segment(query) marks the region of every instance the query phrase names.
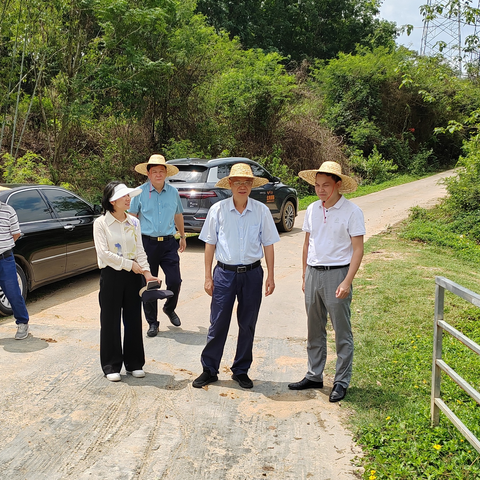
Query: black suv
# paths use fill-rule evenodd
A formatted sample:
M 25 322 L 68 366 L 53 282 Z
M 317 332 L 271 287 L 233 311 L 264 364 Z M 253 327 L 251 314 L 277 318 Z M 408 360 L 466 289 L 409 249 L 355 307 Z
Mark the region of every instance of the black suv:
M 47 284 L 91 270 L 98 268 L 93 238 L 93 221 L 102 212 L 99 205 L 94 206 L 72 192 L 59 187 L 47 185 L 12 185 L 2 184 L 0 200 L 12 206 L 16 211 L 22 233 L 13 250 L 17 268 L 17 275 L 22 293 L 26 299 L 27 292 Z M 11 306 L 0 288 L 0 315 L 12 315 Z
M 229 175 L 231 167 L 237 163 L 245 163 L 251 166 L 253 176 L 268 178 L 268 183 L 263 186 L 253 189 L 250 197 L 260 201 L 268 206 L 279 231 L 288 232 L 292 230 L 298 210 L 297 190 L 282 183 L 279 178 L 272 176 L 266 169 L 256 162 L 247 158 L 235 157 L 229 157 L 210 160 L 195 158 L 187 158 L 170 160 L 166 163 L 175 165 L 179 170 L 178 174 L 167 178 L 168 182 L 178 190 L 184 210 L 185 232 L 200 233 L 210 207 L 218 201 L 231 196 L 231 190 L 215 187 L 216 182 Z

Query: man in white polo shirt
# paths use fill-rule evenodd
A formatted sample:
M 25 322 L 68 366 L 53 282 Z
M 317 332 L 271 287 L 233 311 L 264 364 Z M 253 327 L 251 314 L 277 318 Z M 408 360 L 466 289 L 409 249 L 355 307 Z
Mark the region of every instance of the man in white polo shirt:
M 4 293 L 10 303 L 17 326 L 17 331 L 14 339 L 20 340 L 28 337 L 28 328 L 29 316 L 26 308 L 25 301 L 21 293 L 17 277 L 16 265 L 12 249 L 14 247 L 16 240 L 20 237 L 21 233 L 16 212 L 10 205 L 0 202 L 0 286 Z
M 287 385 L 291 390 L 301 390 L 311 388 L 323 388 L 323 373 L 327 356 L 327 339 L 326 326 L 328 313 L 334 327 L 337 357 L 334 385 L 329 398 L 330 402 L 338 402 L 344 398 L 351 379 L 354 347 L 350 318 L 350 305 L 352 297 L 352 282 L 363 258 L 363 238 L 366 232 L 363 214 L 360 208 L 343 197 L 342 193 L 350 193 L 358 187 L 354 179 L 342 174 L 341 167 L 338 163 L 329 161 L 323 163 L 318 170 L 308 170 L 299 172 L 299 176 L 314 186 L 319 199 L 307 208 L 303 228 L 305 235 L 303 251 L 303 281 L 302 288 L 305 294 L 308 331 L 307 337 L 308 371 L 303 380 Z

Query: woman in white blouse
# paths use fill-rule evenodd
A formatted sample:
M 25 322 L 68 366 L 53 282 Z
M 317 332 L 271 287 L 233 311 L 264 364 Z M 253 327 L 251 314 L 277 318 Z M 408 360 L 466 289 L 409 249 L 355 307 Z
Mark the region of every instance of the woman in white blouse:
M 130 198 L 141 193 L 140 189 L 127 188 L 125 184 L 118 182 L 110 182 L 105 188 L 102 201 L 105 214 L 96 219 L 94 226 L 94 239 L 98 263 L 101 270 L 99 299 L 100 307 L 100 357 L 102 369 L 109 381 L 121 381 L 120 371 L 123 363 L 128 374 L 140 378 L 145 376 L 143 369 L 145 358 L 143 342 L 141 312 L 141 298 L 138 293 L 143 284 L 142 275 L 147 282 L 158 279 L 152 276 L 142 242 L 139 220 L 126 213 L 130 205 Z M 123 352 L 121 338 L 121 321 L 122 315 L 124 328 Z

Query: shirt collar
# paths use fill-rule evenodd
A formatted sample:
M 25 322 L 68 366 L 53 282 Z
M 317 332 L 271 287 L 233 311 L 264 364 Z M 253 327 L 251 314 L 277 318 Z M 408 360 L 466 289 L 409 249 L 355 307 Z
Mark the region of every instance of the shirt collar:
M 228 198 L 229 206 L 229 210 L 231 211 L 235 210 L 235 204 L 234 206 L 233 196 L 232 196 Z M 249 197 L 248 196 L 246 210 L 252 211 L 252 207 L 251 198 Z
M 153 185 L 150 180 L 148 181 L 149 187 L 149 195 L 151 195 L 152 191 L 159 193 Z M 167 184 L 165 180 L 164 185 L 161 191 L 166 191 L 166 186 Z
M 338 201 L 332 206 L 327 208 L 328 207 L 324 207 L 328 210 L 333 209 L 339 209 L 343 205 L 346 200 L 344 196 L 342 195 Z M 322 201 L 319 201 L 319 208 L 322 208 Z
M 107 211 L 105 215 L 105 222 L 106 222 L 108 226 L 110 226 L 115 222 L 119 223 L 123 223 L 127 222 L 133 226 L 135 226 L 135 222 L 134 217 L 133 217 L 127 213 L 127 217 L 125 221 L 123 222 L 118 221 L 111 213 L 112 212 Z

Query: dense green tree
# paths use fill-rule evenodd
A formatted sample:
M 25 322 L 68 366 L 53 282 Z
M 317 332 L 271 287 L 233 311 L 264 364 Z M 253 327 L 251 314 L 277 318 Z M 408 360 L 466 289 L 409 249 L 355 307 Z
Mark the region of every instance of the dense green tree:
M 379 3 L 360 0 L 286 2 L 280 0 L 225 2 L 199 1 L 199 5 L 229 24 L 210 26 L 205 15 L 198 13 L 196 0 L 4 0 L 0 7 L 0 155 L 3 159 L 5 179 L 13 178 L 16 162 L 28 157 L 27 166 L 37 161 L 53 182 L 72 181 L 75 188 L 98 192 L 109 178 L 135 180 L 132 166 L 156 150 L 175 155 L 217 156 L 227 154 L 260 158 L 281 171 L 280 159 L 294 171 L 313 167 L 329 157 L 340 161 L 348 169 L 344 152 L 349 153 L 358 173 L 372 181 L 396 169 L 420 172 L 436 164 L 449 165 L 458 155 L 462 139 L 458 130 L 452 137 L 436 127 L 451 128 L 449 122 L 461 123 L 478 105 L 480 96 L 474 83 L 454 76 L 451 69 L 438 58 L 424 59 L 392 45 L 392 25 L 374 20 Z M 289 60 L 315 56 L 329 60 L 302 61 L 287 71 Z M 355 42 L 366 45 L 353 50 Z
M 376 18 L 380 2 L 376 0 L 312 0 L 298 1 L 286 0 L 268 0 L 261 2 L 250 0 L 240 0 L 236 2 L 225 0 L 198 0 L 198 10 L 207 16 L 210 22 L 218 31 L 222 29 L 239 38 L 245 48 L 260 48 L 268 52 L 276 51 L 297 61 L 307 58 L 327 59 L 335 57 L 338 52 L 352 53 L 357 45 L 392 45 L 396 32 L 394 24 Z
M 233 153 L 257 142 L 264 144 L 274 130 L 292 90 L 294 78 L 286 75 L 279 54 L 265 54 L 260 51 L 243 51 L 238 44 L 206 24 L 204 17 L 195 13 L 196 2 L 188 0 L 11 0 L 3 5 L 0 20 L 0 47 L 5 54 L 0 60 L 2 131 L 2 150 L 9 152 L 14 159 L 31 149 L 45 158 L 55 182 L 62 180 L 70 168 L 79 168 L 82 182 L 93 176 L 103 179 L 109 170 L 96 168 L 100 158 L 112 173 L 124 172 L 151 152 L 184 140 L 209 155 L 217 155 L 226 149 Z M 25 126 L 28 135 L 22 137 Z
M 451 67 L 437 58 L 423 58 L 403 48 L 391 52 L 383 47 L 372 50 L 359 50 L 356 55 L 340 54 L 338 58 L 329 62 L 327 66 L 320 64 L 314 72 L 315 84 L 325 97 L 324 117 L 337 134 L 342 136 L 347 144 L 354 150 L 359 149 L 365 157 L 371 155 L 376 147 L 386 160 L 393 160 L 400 170 L 418 173 L 440 166 L 451 166 L 460 153 L 461 140 L 459 136 L 435 135 L 435 128 L 447 125 L 450 120 L 463 118 L 479 105 L 478 89 L 473 87 L 468 80 L 456 77 Z

